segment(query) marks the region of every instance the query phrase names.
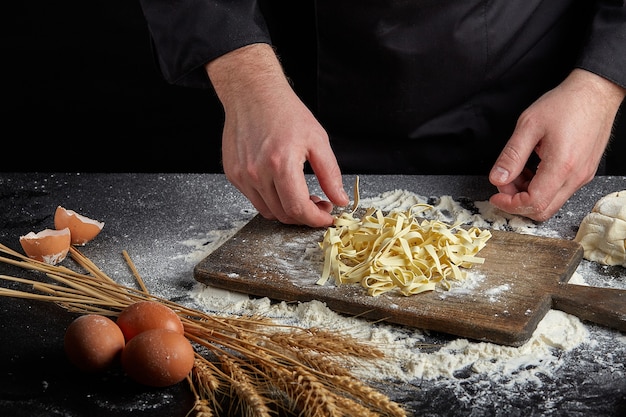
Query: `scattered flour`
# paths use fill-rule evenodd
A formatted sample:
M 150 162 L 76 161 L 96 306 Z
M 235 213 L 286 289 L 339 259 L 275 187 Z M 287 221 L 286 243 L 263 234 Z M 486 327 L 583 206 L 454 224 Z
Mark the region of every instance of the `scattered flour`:
M 359 204 L 362 207 L 374 207 L 384 211 L 399 210 L 407 210 L 416 204 L 429 204 L 434 208 L 421 214 L 426 218 L 440 220 L 450 224 L 469 224 L 482 228 L 489 228 L 550 237 L 557 237 L 556 231 L 542 230 L 532 220 L 507 213 L 493 206 L 487 201 L 466 202 L 462 204 L 449 196 L 443 196 L 435 198 L 429 198 L 404 190 L 392 190 L 372 198 L 362 199 Z
M 204 310 L 213 314 L 232 315 L 262 315 L 280 323 L 308 327 L 318 327 L 342 332 L 368 342 L 385 353 L 385 358 L 354 369 L 354 373 L 367 380 L 390 380 L 406 382 L 417 380 L 431 380 L 454 386 L 462 378 L 466 383 L 469 375 L 477 381 L 488 379 L 503 385 L 541 386 L 539 375 L 549 375 L 562 365 L 561 353 L 575 348 L 588 339 L 588 331 L 578 318 L 552 309 L 539 324 L 531 338 L 522 346 L 512 347 L 483 342 L 476 342 L 460 338 L 435 346 L 428 344 L 428 333 L 416 329 L 384 323 L 371 323 L 362 319 L 337 314 L 318 301 L 300 303 L 272 302 L 267 298 L 258 298 L 214 288 L 198 283 L 188 294 Z M 447 196 L 432 200 L 401 189 L 384 193 L 375 198 L 361 200 L 360 207 L 375 207 L 384 211 L 405 210 L 418 203 L 427 203 L 435 207 L 424 215 L 451 223 L 460 223 L 530 234 L 555 235 L 552 231 L 541 231 L 532 221 L 505 213 L 491 206 L 488 202 L 460 203 Z M 211 233 L 212 240 L 194 252 L 193 261 L 200 260 L 236 232 L 240 226 L 231 229 Z M 449 291 L 464 291 L 480 282 L 482 276 L 470 273 L 467 280 Z M 504 285 L 490 290 L 489 296 L 495 298 L 509 289 Z M 569 282 L 586 285 L 582 275 L 576 271 Z M 191 247 L 195 242 L 189 241 Z
M 575 317 L 556 310 L 550 310 L 529 340 L 521 347 L 512 347 L 483 342 L 474 342 L 461 338 L 453 340 L 431 353 L 424 353 L 425 335 L 422 331 L 383 323 L 372 324 L 362 319 L 340 315 L 327 308 L 324 303 L 316 301 L 293 304 L 282 302 L 273 304 L 268 298 L 254 298 L 197 283 L 191 293 L 193 299 L 212 314 L 261 315 L 272 318 L 274 322 L 305 327 L 317 327 L 335 330 L 367 342 L 385 353 L 385 359 L 371 362 L 366 366 L 354 369 L 354 373 L 368 380 L 389 379 L 407 382 L 416 379 L 454 378 L 456 373 L 469 369 L 473 373 L 483 374 L 500 382 L 514 383 L 519 382 L 541 384 L 538 374 L 549 375 L 559 365 L 559 350 L 569 350 L 583 342 L 588 334 L 585 326 Z

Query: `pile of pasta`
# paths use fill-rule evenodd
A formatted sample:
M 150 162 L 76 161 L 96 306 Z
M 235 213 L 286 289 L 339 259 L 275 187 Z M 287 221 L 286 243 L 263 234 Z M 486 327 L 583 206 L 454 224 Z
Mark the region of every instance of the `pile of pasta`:
M 419 220 L 414 211 L 422 212 L 432 207 L 425 204 L 418 204 L 405 211 L 393 211 L 384 216 L 383 211 L 369 208 L 361 219 L 354 217 L 354 212 L 345 212 L 336 216 L 334 224 L 325 231 L 323 241 L 319 243 L 324 255 L 324 264 L 322 275 L 316 284 L 323 285 L 332 277 L 337 285 L 349 283 L 360 283 L 372 297 L 394 290 L 406 296 L 434 290 L 438 284 L 446 289 L 450 289 L 450 280 L 465 280 L 467 271 L 461 269 L 485 262 L 477 254 L 491 237 L 490 231 L 472 227 L 465 229 L 457 225 L 449 225 L 437 220 Z

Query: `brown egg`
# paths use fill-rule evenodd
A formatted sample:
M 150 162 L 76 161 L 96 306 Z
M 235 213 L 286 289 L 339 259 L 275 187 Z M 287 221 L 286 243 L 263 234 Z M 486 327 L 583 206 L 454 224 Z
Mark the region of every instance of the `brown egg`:
M 140 333 L 128 342 L 122 353 L 122 367 L 129 377 L 139 383 L 155 387 L 163 387 L 175 384 L 183 380 L 191 372 L 194 362 L 194 350 L 188 339 L 179 333 L 168 329 L 152 329 Z
M 152 329 L 168 329 L 176 332 L 180 334 L 184 334 L 184 327 L 179 317 L 174 310 L 163 304 L 157 301 L 141 301 L 130 305 L 123 310 L 119 315 L 116 322 L 122 331 L 127 342 L 140 333 Z
M 74 245 L 83 245 L 97 236 L 103 228 L 104 223 L 94 220 L 79 214 L 72 210 L 68 210 L 60 206 L 58 206 L 55 212 L 54 219 L 54 224 L 56 229 L 69 228 L 71 233 L 71 243 Z
M 20 243 L 27 256 L 33 259 L 53 265 L 55 265 L 65 259 L 69 250 L 71 239 L 70 230 L 67 228 L 59 230 L 46 229 L 37 233 L 31 232 L 19 238 Z
M 125 345 L 125 341 L 121 331 L 114 321 L 105 316 L 94 314 L 87 314 L 77 318 L 67 327 L 64 338 L 64 349 L 69 360 L 78 368 L 87 372 L 97 372 L 105 370 L 118 363 Z

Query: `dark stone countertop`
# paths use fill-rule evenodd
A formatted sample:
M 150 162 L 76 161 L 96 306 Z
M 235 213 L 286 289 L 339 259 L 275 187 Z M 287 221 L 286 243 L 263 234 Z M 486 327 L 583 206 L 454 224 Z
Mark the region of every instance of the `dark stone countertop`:
M 255 212 L 250 203 L 220 174 L 158 174 L 2 173 L 0 177 L 0 242 L 21 252 L 18 236 L 52 227 L 54 210 L 60 205 L 106 223 L 102 234 L 80 250 L 119 283 L 132 282 L 133 278 L 121 254 L 124 249 L 128 252 L 154 294 L 181 302 L 188 300 L 188 292 L 195 284 L 193 273 L 194 263 L 189 261 L 189 246 L 180 243 L 192 238 L 206 238 L 208 231 L 229 229 L 252 218 Z M 162 390 L 132 384 L 123 374 L 114 371 L 103 375 L 84 375 L 73 369 L 64 355 L 62 344 L 64 329 L 75 316 L 51 303 L 0 297 L 0 415 L 9 417 L 28 416 L 118 416 L 185 417 L 194 403 L 185 382 Z M 465 395 L 475 395 L 475 401 L 460 401 L 457 393 L 432 381 L 380 384 L 379 388 L 419 416 L 451 415 L 512 416 L 548 415 L 553 416 L 619 416 L 626 412 L 626 343 L 624 334 L 589 324 L 591 335 L 606 342 L 586 345 L 563 354 L 566 365 L 548 377 L 538 390 L 522 390 L 513 396 L 496 385 L 489 387 L 464 386 Z M 452 176 L 365 176 L 360 179 L 361 197 L 374 196 L 391 189 L 405 189 L 424 196 L 448 195 L 477 201 L 486 200 L 494 191 L 485 178 Z M 626 177 L 598 177 L 574 195 L 557 215 L 540 226 L 557 232 L 565 239 L 573 238 L 581 221 L 598 199 L 610 192 L 626 189 Z M 617 267 L 590 284 L 626 288 L 626 270 Z M 0 274 L 24 276 L 25 271 L 0 263 Z M 319 191 L 317 183 L 309 176 L 311 188 Z M 348 176 L 345 180 L 350 189 L 354 177 Z M 432 335 L 446 341 L 450 336 Z

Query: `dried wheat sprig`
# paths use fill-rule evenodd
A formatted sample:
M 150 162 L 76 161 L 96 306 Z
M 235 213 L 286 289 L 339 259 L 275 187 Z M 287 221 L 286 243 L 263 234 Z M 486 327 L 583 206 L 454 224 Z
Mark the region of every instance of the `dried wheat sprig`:
M 351 410 L 355 412 L 366 405 L 380 411 L 385 415 L 396 417 L 406 417 L 406 412 L 387 399 L 383 394 L 377 395 L 376 391 L 352 377 L 349 371 L 323 357 L 317 351 L 314 356 L 311 348 L 298 349 L 300 360 L 306 356 L 306 361 L 295 360 L 290 356 L 279 353 L 286 349 L 293 348 L 293 344 L 280 345 L 289 340 L 289 335 L 294 333 L 281 334 L 277 339 L 271 332 L 266 339 L 261 339 L 256 335 L 235 336 L 220 334 L 218 338 L 207 344 L 208 338 L 203 340 L 192 335 L 191 339 L 204 345 L 214 352 L 228 352 L 224 349 L 236 350 L 250 361 L 249 366 L 256 365 L 266 376 L 267 384 L 276 385 L 291 398 L 297 392 L 298 399 L 293 404 L 306 408 L 312 404 L 325 412 L 332 408 L 332 399 L 326 398 L 328 404 L 308 398 L 303 400 L 306 391 L 301 391 L 292 385 L 304 383 L 308 389 L 313 389 L 311 395 L 321 391 L 324 385 L 328 395 L 335 390 L 347 394 L 352 398 L 358 399 L 358 403 L 354 403 Z M 381 351 L 365 351 L 358 349 L 346 349 L 338 348 L 338 352 L 356 352 L 362 356 L 374 359 L 382 356 Z M 334 386 L 337 381 L 347 385 L 351 388 L 347 390 Z M 329 332 L 319 331 L 312 334 L 317 335 L 325 334 L 327 338 L 335 335 Z M 323 344 L 322 353 L 332 352 L 327 345 Z M 302 363 L 310 367 L 305 373 Z M 265 343 L 271 341 L 268 345 L 258 345 L 261 341 Z M 294 372 L 299 375 L 299 380 L 294 379 Z M 212 332 L 212 336 L 218 336 L 218 332 Z M 238 385 L 236 378 L 231 384 Z M 301 334 L 310 334 L 307 329 Z M 351 402 L 344 400 L 343 405 Z M 353 341 L 346 344 L 358 344 Z M 216 346 L 215 342 L 219 343 L 222 347 Z M 327 405 L 328 409 L 324 409 L 323 405 Z M 313 360 L 316 355 L 319 360 Z M 276 360 L 280 360 L 278 366 Z
M 83 274 L 60 265 L 52 265 L 29 258 L 5 246 L 0 244 L 0 251 L 21 259 L 17 260 L 4 257 L 0 257 L 0 262 L 10 264 L 25 269 L 44 273 L 52 279 L 61 282 L 72 287 L 76 287 L 77 293 L 97 291 L 113 292 L 117 295 L 131 291 L 132 289 L 124 287 L 113 280 L 98 268 L 75 248 L 70 247 L 70 255 L 81 266 L 87 269 L 91 275 Z M 82 286 L 81 283 L 86 283 L 87 287 Z M 97 287 L 99 283 L 105 286 Z
M 47 275 L 62 284 L 65 284 L 68 288 L 72 288 L 96 300 L 101 299 L 108 300 L 106 301 L 114 300 L 113 296 L 117 293 L 121 294 L 125 298 L 127 297 L 127 293 L 123 289 L 120 293 L 119 288 L 107 283 L 95 281 L 95 282 L 88 277 L 86 279 L 82 279 L 75 277 L 67 277 L 59 275 L 51 276 L 52 274 L 48 273 Z M 122 305 L 126 305 L 127 303 L 122 300 L 117 304 Z
M 95 298 L 93 296 L 85 295 L 78 290 L 71 288 L 50 284 L 32 284 L 32 289 L 51 296 L 66 297 L 71 298 L 77 301 L 81 300 L 89 305 Z M 104 294 L 97 300 L 101 300 L 103 305 L 108 305 L 112 307 L 122 305 L 115 298 L 107 296 Z
M 194 403 L 192 407 L 188 412 L 185 417 L 189 417 L 193 413 L 195 417 L 214 417 L 213 409 L 209 403 L 209 401 L 207 398 L 203 398 L 196 387 L 196 382 L 193 378 L 194 372 L 196 369 L 196 365 L 194 362 L 194 366 L 191 374 L 187 376 L 187 381 L 191 391 L 195 398 Z M 198 388 L 202 388 L 201 386 Z
M 92 307 L 100 309 L 100 306 L 106 306 L 110 308 L 112 312 L 119 311 L 138 299 L 136 297 L 126 296 L 126 293 L 118 288 L 107 288 L 106 291 L 101 291 L 102 287 L 91 286 L 83 278 L 89 278 L 88 276 L 78 279 L 71 277 L 67 278 L 61 275 L 46 273 L 47 276 L 67 285 L 66 287 L 15 277 L 3 275 L 0 278 L 6 281 L 18 282 L 31 285 L 33 289 L 43 292 L 44 294 L 33 293 L 25 291 L 4 288 L 0 289 L 0 294 L 19 298 L 23 298 L 62 303 L 70 302 L 74 305 L 81 306 L 85 311 L 89 311 Z M 115 294 L 119 294 L 118 298 L 115 298 Z
M 298 410 L 301 416 L 327 416 L 368 415 L 364 410 L 381 411 L 384 416 L 405 416 L 401 408 L 384 396 L 356 380 L 348 371 L 337 364 L 330 366 L 335 358 L 359 357 L 366 358 L 379 357 L 380 352 L 341 334 L 315 329 L 307 329 L 277 324 L 266 318 L 256 317 L 222 317 L 201 312 L 149 294 L 144 284 L 140 290 L 117 284 L 74 247 L 70 252 L 71 258 L 88 273 L 79 273 L 59 265 L 53 266 L 30 259 L 0 244 L 0 250 L 21 260 L 0 257 L 0 261 L 45 274 L 54 284 L 2 275 L 0 279 L 31 285 L 37 293 L 0 288 L 0 296 L 20 297 L 54 302 L 67 310 L 86 314 L 92 312 L 114 316 L 127 306 L 142 299 L 162 302 L 177 312 L 185 327 L 185 335 L 193 342 L 208 349 L 229 372 L 224 372 L 200 354 L 189 379 L 195 402 L 191 411 L 200 417 L 213 416 L 213 410 L 220 410 L 215 394 L 220 391 L 249 404 L 266 404 L 267 411 L 272 400 L 281 409 L 288 412 Z M 265 397 L 277 389 L 283 393 L 278 402 Z M 321 358 L 325 354 L 328 366 L 311 358 Z M 342 410 L 343 406 L 349 408 L 345 414 Z M 310 344 L 308 339 L 319 340 Z M 222 391 L 222 386 L 230 388 Z
M 343 393 L 347 394 L 351 397 L 356 398 L 362 403 L 368 405 L 370 409 L 376 410 L 384 415 L 394 417 L 406 417 L 408 412 L 396 403 L 390 400 L 387 396 L 367 385 L 350 375 L 333 375 L 328 378 L 328 382 L 330 383 Z
M 238 400 L 234 410 L 240 409 L 243 415 L 251 417 L 271 417 L 272 412 L 269 407 L 267 398 L 262 395 L 259 389 L 258 383 L 254 380 L 255 372 L 251 372 L 243 368 L 238 359 L 228 355 L 220 355 L 219 358 L 223 371 L 228 375 L 231 381 L 230 387 L 231 391 Z
M 282 367 L 302 367 L 303 363 L 310 368 L 310 372 L 323 379 L 328 378 L 327 372 L 328 366 L 318 365 L 312 362 L 313 352 L 309 349 L 309 362 L 303 362 L 300 356 L 294 355 L 289 346 L 282 346 L 275 342 L 271 341 L 273 334 L 270 332 L 263 337 L 258 335 L 240 335 L 236 336 L 221 334 L 218 332 L 213 332 L 210 336 L 203 339 L 188 333 L 189 339 L 204 346 L 214 353 L 219 354 L 235 351 L 248 360 L 250 366 L 260 364 L 263 369 L 267 366 L 267 358 L 270 357 L 275 361 L 280 361 Z M 329 363 L 329 357 L 324 358 L 317 352 L 315 352 L 319 361 Z M 356 341 L 348 339 L 347 343 L 356 344 Z M 342 340 L 336 338 L 338 344 L 342 344 Z M 349 373 L 346 369 L 342 374 L 349 375 Z M 339 364 L 335 366 L 339 370 Z M 317 372 L 320 369 L 325 370 Z
M 217 398 L 216 394 L 222 391 L 221 387 L 226 380 L 226 375 L 224 374 L 203 356 L 196 352 L 193 369 L 189 376 L 187 377 L 190 388 L 195 396 L 195 403 L 193 408 L 196 410 L 196 417 L 207 417 L 212 416 L 213 409 L 221 413 L 221 406 Z
M 149 292 L 145 284 L 134 263 L 126 250 L 122 250 L 122 254 L 130 268 L 142 291 L 148 294 Z
M 335 401 L 338 408 L 344 412 L 346 417 L 358 416 L 361 417 L 380 417 L 380 414 L 369 409 L 361 404 L 356 402 L 349 398 L 343 397 L 339 395 L 334 395 Z
M 342 335 L 338 338 L 337 333 L 317 328 L 310 328 L 305 331 L 297 334 L 291 333 L 276 333 L 271 335 L 270 339 L 282 346 L 289 346 L 295 349 L 304 349 L 313 350 L 321 353 L 325 353 L 354 356 L 362 358 L 380 358 L 385 355 L 379 350 L 359 342 L 347 335 Z
M 298 362 L 306 365 L 310 368 L 314 369 L 322 374 L 335 376 L 338 375 L 352 376 L 350 372 L 345 366 L 339 364 L 333 360 L 329 360 L 328 355 L 324 355 L 310 350 L 297 350 L 293 352 L 296 357 Z
M 367 404 L 369 409 L 373 409 L 384 415 L 394 417 L 406 417 L 406 411 L 393 402 L 386 396 L 375 390 L 354 377 L 347 368 L 338 364 L 337 362 L 329 360 L 327 356 L 308 350 L 299 350 L 295 352 L 300 362 L 307 365 L 325 375 L 325 379 L 329 382 L 330 389 L 344 393 L 349 397 L 358 400 L 359 404 Z M 361 413 L 356 413 L 353 415 L 366 415 Z M 348 387 L 347 391 L 344 387 Z
M 102 281 L 109 283 L 118 284 L 105 273 L 98 268 L 95 264 L 74 246 L 70 246 L 69 251 L 71 258 L 75 261 L 81 266 L 87 270 L 96 278 Z M 147 295 L 148 291 L 145 292 Z
M 192 376 L 198 387 L 198 394 L 201 398 L 211 400 L 213 404 L 217 404 L 216 397 L 216 393 L 222 390 L 223 381 L 227 379 L 226 375 L 221 372 L 214 364 L 196 352 L 196 356 L 193 369 Z
M 301 362 L 325 374 L 327 380 L 337 391 L 341 391 L 350 397 L 359 400 L 361 404 L 368 404 L 370 409 L 374 409 L 386 416 L 399 417 L 406 417 L 406 411 L 386 396 L 380 393 L 357 379 L 344 367 L 339 365 L 335 362 L 326 359 L 328 358 L 318 353 L 305 350 L 297 351 L 297 355 Z M 358 413 L 353 415 L 362 415 Z
M 207 400 L 199 399 L 201 398 L 196 398 L 194 405 L 185 416 L 188 417 L 192 414 L 196 417 L 214 417 L 213 409 L 212 409 Z M 192 384 L 189 385 L 193 386 Z
M 60 265 L 53 266 L 49 264 L 32 259 L 18 253 L 14 256 L 19 256 L 21 260 L 13 259 L 5 257 L 0 257 L 0 262 L 20 267 L 20 268 L 30 270 L 46 273 L 49 272 L 54 272 L 60 274 L 68 274 L 73 275 L 78 273 L 70 269 Z M 11 253 L 4 249 L 0 243 L 0 252 Z
M 14 265 L 26 269 L 34 270 L 46 273 L 52 273 L 62 275 L 85 275 L 61 265 L 53 265 L 32 259 L 27 256 L 15 251 L 4 245 L 0 244 L 0 251 L 19 259 L 19 260 L 8 258 L 0 257 L 0 261 L 5 263 Z M 112 283 L 116 282 L 103 272 L 90 260 L 86 257 L 74 246 L 70 246 L 68 253 L 76 262 L 80 266 L 91 272 L 93 275 L 92 279 L 106 281 Z
M 281 366 L 273 369 L 264 368 L 266 372 L 272 372 L 276 376 L 276 380 L 280 383 L 283 389 L 294 403 L 301 415 L 308 417 L 342 417 L 343 414 L 336 404 L 335 397 L 330 395 L 326 388 L 313 373 L 304 367 L 300 366 L 290 370 Z
M 283 393 L 288 402 L 286 411 L 297 413 L 303 417 L 342 417 L 333 397 L 323 383 L 319 381 L 314 372 L 302 365 L 293 363 L 285 364 L 267 351 L 260 351 L 256 352 L 259 359 L 254 363 L 269 387 Z
M 293 349 L 317 351 L 321 353 L 330 353 L 337 356 L 353 356 L 363 358 L 380 358 L 384 355 L 379 351 L 360 341 L 344 334 L 316 329 L 311 330 L 293 326 L 276 324 L 265 320 L 259 323 L 247 318 L 230 318 L 226 320 L 221 317 L 212 316 L 201 312 L 188 312 L 183 309 L 181 319 L 185 326 L 185 331 L 189 338 L 200 344 L 210 342 L 206 347 L 210 349 L 214 347 L 211 343 L 218 343 L 229 349 L 245 352 L 249 356 L 254 356 L 254 352 L 260 349 L 272 351 L 278 358 L 279 352 L 286 353 L 279 358 L 285 362 L 292 361 L 293 355 L 288 352 Z M 308 342 L 300 344 L 291 341 L 300 341 L 312 338 L 320 343 Z M 337 347 L 333 353 L 331 346 Z M 240 330 L 245 326 L 245 331 Z
M 32 299 L 42 301 L 49 301 L 61 303 L 65 302 L 78 303 L 84 303 L 88 305 L 99 305 L 111 307 L 120 306 L 119 302 L 113 299 L 105 298 L 94 298 L 93 294 L 87 295 L 71 288 L 68 292 L 63 290 L 67 288 L 49 284 L 44 284 L 39 282 L 21 278 L 4 275 L 0 275 L 1 280 L 16 282 L 30 285 L 33 289 L 45 293 L 43 294 L 33 293 L 14 289 L 4 288 L 0 288 L 0 295 L 8 296 L 16 298 L 21 298 Z

